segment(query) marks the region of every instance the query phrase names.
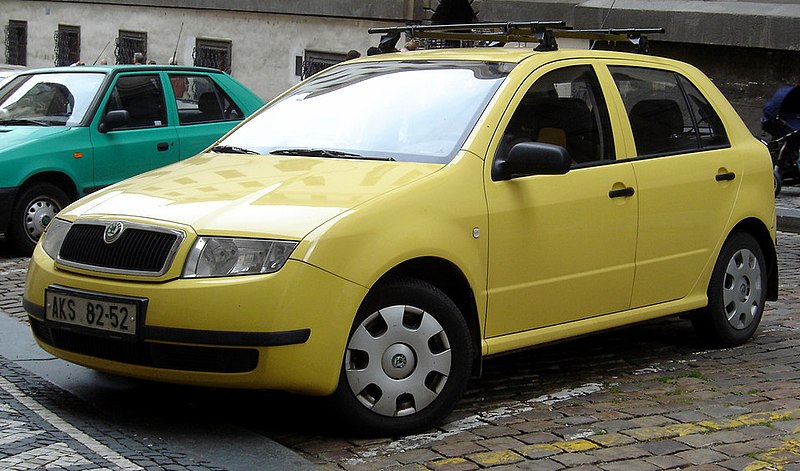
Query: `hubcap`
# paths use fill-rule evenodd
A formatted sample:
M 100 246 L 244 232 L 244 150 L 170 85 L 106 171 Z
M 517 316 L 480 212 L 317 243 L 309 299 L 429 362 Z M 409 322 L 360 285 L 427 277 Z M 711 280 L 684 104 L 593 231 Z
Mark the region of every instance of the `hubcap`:
M 25 228 L 28 235 L 33 241 L 37 241 L 44 231 L 46 227 L 55 216 L 60 209 L 58 204 L 50 198 L 45 197 L 41 197 L 31 202 L 26 212 L 25 219 Z
M 449 376 L 451 364 L 451 352 L 448 338 L 441 325 L 429 312 L 410 306 L 397 305 L 382 309 L 372 314 L 357 327 L 348 344 L 345 359 L 345 372 L 349 387 L 361 404 L 380 415 L 391 417 L 409 415 L 419 411 L 431 404 L 441 392 Z
M 729 324 L 736 329 L 744 329 L 751 325 L 762 306 L 760 307 L 762 287 L 761 270 L 757 258 L 753 252 L 748 249 L 741 249 L 735 253 L 727 265 L 723 283 L 723 300 L 725 313 Z

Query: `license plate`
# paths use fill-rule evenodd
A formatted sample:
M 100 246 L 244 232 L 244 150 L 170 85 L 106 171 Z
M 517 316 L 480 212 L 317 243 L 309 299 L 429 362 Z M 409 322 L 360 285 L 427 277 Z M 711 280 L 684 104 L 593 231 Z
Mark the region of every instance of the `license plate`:
M 132 337 L 136 335 L 143 304 L 142 299 L 117 297 L 51 287 L 45 290 L 46 305 L 45 318 L 49 321 L 89 329 L 89 332 L 108 334 L 116 334 Z

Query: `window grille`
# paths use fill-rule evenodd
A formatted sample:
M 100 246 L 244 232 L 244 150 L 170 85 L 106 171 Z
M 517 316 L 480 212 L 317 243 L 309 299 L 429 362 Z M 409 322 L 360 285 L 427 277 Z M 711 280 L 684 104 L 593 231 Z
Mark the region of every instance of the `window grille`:
M 22 65 L 26 65 L 27 53 L 27 21 L 20 21 L 10 20 L 8 25 L 5 28 L 5 42 L 6 46 L 5 55 L 7 64 Z
M 193 52 L 194 66 L 208 67 L 218 69 L 230 74 L 231 72 L 231 61 L 232 45 L 231 41 L 205 39 L 197 38 L 195 47 Z
M 346 60 L 346 55 L 342 54 L 330 53 L 306 50 L 302 64 L 301 79 L 304 79 L 340 62 Z
M 116 44 L 114 53 L 117 64 L 132 64 L 134 61 L 134 54 L 138 52 L 143 54 L 146 63 L 147 57 L 147 32 L 137 32 L 120 30 L 116 39 Z
M 80 61 L 80 51 L 81 45 L 80 30 L 80 26 L 73 26 L 59 25 L 58 30 L 54 33 L 55 47 L 55 66 L 67 66 Z

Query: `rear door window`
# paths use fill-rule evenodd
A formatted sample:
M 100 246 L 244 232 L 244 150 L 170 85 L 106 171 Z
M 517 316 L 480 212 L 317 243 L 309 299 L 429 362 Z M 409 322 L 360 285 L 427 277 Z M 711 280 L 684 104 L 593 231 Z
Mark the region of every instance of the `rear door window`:
M 724 128 L 717 114 L 699 90 L 684 77 L 672 71 L 633 67 L 611 66 L 610 70 L 621 95 L 628 115 L 637 151 L 639 157 L 677 154 L 694 151 L 704 148 L 724 146 L 728 143 Z
M 175 99 L 181 125 L 200 123 L 240 120 L 244 118 L 244 114 L 239 107 L 210 77 L 198 75 L 191 75 L 169 74 L 170 81 Z

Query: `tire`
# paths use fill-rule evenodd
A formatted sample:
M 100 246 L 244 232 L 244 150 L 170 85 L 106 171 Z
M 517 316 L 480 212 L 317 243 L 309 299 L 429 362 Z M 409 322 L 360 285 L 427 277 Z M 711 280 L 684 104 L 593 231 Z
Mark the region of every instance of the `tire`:
M 774 166 L 774 195 L 777 196 L 780 194 L 782 187 L 782 180 L 783 182 L 782 176 L 780 170 L 778 166 Z
M 26 255 L 31 254 L 46 225 L 54 218 L 56 214 L 70 202 L 68 195 L 61 188 L 49 183 L 37 183 L 22 190 L 15 202 L 6 235 L 14 248 Z
M 463 393 L 471 373 L 473 350 L 469 329 L 457 306 L 442 292 L 430 284 L 416 280 L 402 278 L 380 285 L 368 295 L 358 312 L 347 343 L 338 388 L 333 397 L 334 409 L 351 431 L 359 434 L 389 436 L 405 435 L 433 427 L 451 411 Z
M 752 337 L 760 322 L 765 305 L 767 289 L 766 261 L 762 251 L 755 239 L 748 233 L 740 232 L 732 235 L 723 246 L 711 277 L 708 289 L 708 307 L 691 321 L 699 335 L 717 346 L 728 347 L 740 345 Z

